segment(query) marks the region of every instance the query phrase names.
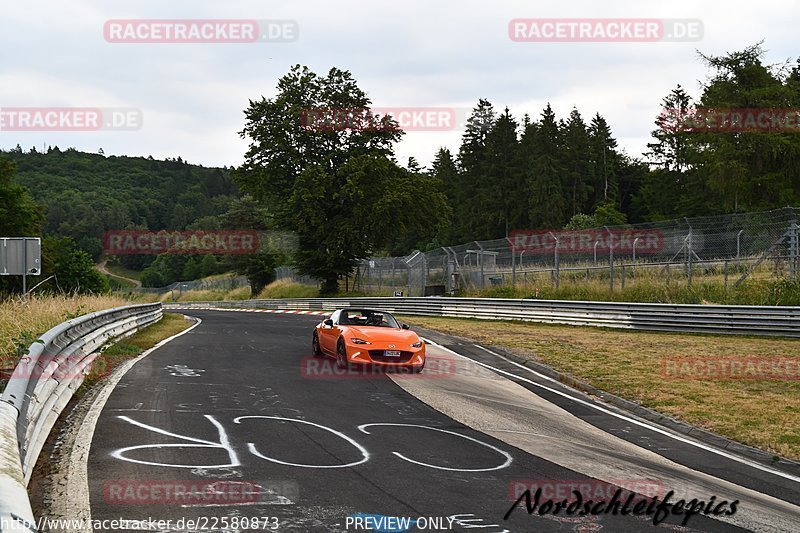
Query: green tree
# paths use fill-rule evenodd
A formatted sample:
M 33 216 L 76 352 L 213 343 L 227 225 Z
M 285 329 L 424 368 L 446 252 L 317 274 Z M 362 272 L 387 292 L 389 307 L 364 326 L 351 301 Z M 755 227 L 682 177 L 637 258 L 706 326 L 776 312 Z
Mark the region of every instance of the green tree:
M 697 154 L 697 163 L 706 177 L 709 189 L 716 197 L 717 210 L 731 211 L 758 210 L 785 206 L 800 200 L 800 139 L 796 132 L 777 131 L 711 132 L 695 133 L 692 138 Z M 700 56 L 713 73 L 698 102 L 701 108 L 796 109 L 800 103 L 797 98 L 796 81 L 798 77 L 797 67 L 787 75 L 785 66 L 765 65 L 763 61 L 764 51 L 760 43 L 739 51 L 719 56 Z
M 627 219 L 626 215 L 618 210 L 613 203 L 607 202 L 598 205 L 592 217 L 597 227 L 623 225 L 627 223 Z
M 485 231 L 478 237 L 482 239 L 489 239 L 501 235 L 507 237 L 511 229 L 523 227 L 527 218 L 527 210 L 520 192 L 524 190 L 524 177 L 521 171 L 517 136 L 518 124 L 507 107 L 493 124 L 486 139 L 486 151 L 485 176 L 481 183 L 480 198 L 483 211 L 480 215 L 485 225 Z
M 446 201 L 431 181 L 399 167 L 394 160 L 393 145 L 403 134 L 394 121 L 379 117 L 370 110 L 371 102 L 349 72 L 333 68 L 324 78 L 298 65 L 279 81 L 277 97 L 250 102 L 242 135 L 251 140 L 244 164 L 235 176 L 244 192 L 251 194 L 273 213 L 278 227 L 296 232 L 299 245 L 295 262 L 301 272 L 322 279 L 321 293 L 328 294 L 338 291 L 338 279 L 352 270 L 357 262 L 411 228 L 424 230 L 426 225 L 436 228 L 447 213 Z M 311 120 L 321 110 L 348 110 L 344 114 L 366 126 L 357 125 L 342 127 L 338 120 L 332 127 L 318 128 Z
M 613 137 L 611 130 L 605 119 L 597 113 L 588 128 L 590 147 L 590 167 L 593 186 L 593 192 L 591 200 L 592 206 L 610 201 L 616 201 L 618 192 L 617 170 L 618 164 L 617 142 Z
M 574 215 L 564 227 L 565 230 L 578 230 L 589 229 L 599 227 L 593 215 L 589 215 L 582 213 L 578 213 Z
M 435 179 L 439 186 L 439 190 L 445 195 L 447 202 L 453 214 L 454 219 L 457 211 L 456 206 L 459 199 L 459 194 L 461 186 L 459 172 L 454 159 L 450 151 L 445 148 L 440 148 L 433 161 L 431 167 L 430 175 Z M 456 237 L 452 218 L 442 228 L 437 241 L 447 245 L 458 244 Z M 412 250 L 406 250 L 407 253 Z
M 309 167 L 299 176 L 290 199 L 294 216 L 293 227 L 297 228 L 299 247 L 296 257 L 304 272 L 324 281 L 323 294 L 330 294 L 338 290 L 338 276 L 351 272 L 357 263 L 375 250 L 390 244 L 392 239 L 409 232 L 421 235 L 430 234 L 447 215 L 449 210 L 444 196 L 427 175 L 409 172 L 385 157 L 365 155 L 351 159 L 332 177 L 319 167 Z
M 34 201 L 25 187 L 16 183 L 15 178 L 16 166 L 6 158 L 0 156 L 0 236 L 12 237 L 35 236 L 40 235 L 40 229 L 43 218 L 42 208 Z
M 45 237 L 42 242 L 42 252 L 43 274 L 45 278 L 55 275 L 56 276 L 43 287 L 69 293 L 106 293 L 110 291 L 110 285 L 107 278 L 94 268 L 94 263 L 90 255 L 84 251 L 77 248 L 76 244 L 71 238 L 61 238 Z
M 566 206 L 563 182 L 564 171 L 561 155 L 561 136 L 554 112 L 548 103 L 542 114 L 541 122 L 529 123 L 522 136 L 521 147 L 524 159 L 524 175 L 529 198 L 528 207 L 530 224 L 536 228 L 561 228 L 565 221 Z
M 182 280 L 189 281 L 196 280 L 200 278 L 201 270 L 199 261 L 193 256 L 188 259 L 184 265 L 181 277 Z
M 201 277 L 206 277 L 214 275 L 219 272 L 219 266 L 217 260 L 215 256 L 210 254 L 204 256 L 199 265 Z
M 689 167 L 689 137 L 691 133 L 685 131 L 685 121 L 693 112 L 691 98 L 679 84 L 662 101 L 662 110 L 655 121 L 656 129 L 651 132 L 654 141 L 647 144 L 649 151 L 645 154 L 649 159 L 651 165 L 669 172 L 682 173 L 687 171 Z
M 0 237 L 35 237 L 40 235 L 43 218 L 42 207 L 33 200 L 25 187 L 16 183 L 15 178 L 16 167 L 13 163 L 4 157 L 0 157 Z M 2 276 L 0 280 L 0 294 L 15 291 L 22 291 L 21 279 L 17 277 L 8 277 Z
M 591 207 L 588 202 L 593 187 L 589 181 L 591 174 L 591 167 L 590 140 L 586 125 L 577 109 L 573 108 L 564 128 L 563 135 L 564 164 L 566 173 L 565 178 L 568 206 L 568 213 L 573 216 Z
M 256 297 L 263 289 L 267 285 L 275 279 L 275 268 L 282 262 L 288 262 L 289 250 L 272 250 L 260 239 L 258 252 L 251 254 L 227 256 L 221 260 L 221 264 L 240 275 L 246 276 L 250 285 L 252 297 Z M 272 218 L 267 209 L 263 208 L 252 196 L 245 196 L 233 202 L 229 211 L 220 217 L 220 222 L 224 228 L 229 229 L 258 231 L 262 237 L 272 224 Z
M 456 240 L 463 242 L 487 237 L 487 229 L 484 218 L 487 208 L 487 200 L 484 196 L 486 188 L 487 164 L 488 153 L 487 138 L 496 120 L 496 114 L 492 105 L 488 100 L 480 99 L 467 121 L 458 156 L 458 163 L 460 171 L 460 183 L 453 206 L 457 223 L 454 227 Z
M 143 286 L 144 287 L 152 288 L 163 287 L 169 284 L 164 278 L 157 268 L 151 266 L 144 269 L 140 278 Z

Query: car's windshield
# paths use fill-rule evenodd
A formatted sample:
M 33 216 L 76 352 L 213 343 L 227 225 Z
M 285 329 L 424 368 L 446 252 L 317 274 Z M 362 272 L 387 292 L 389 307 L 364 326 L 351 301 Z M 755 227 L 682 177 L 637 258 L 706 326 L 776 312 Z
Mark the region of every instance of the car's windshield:
M 400 328 L 399 324 L 391 314 L 384 312 L 369 310 L 345 310 L 340 313 L 339 325 L 370 326 L 377 327 Z

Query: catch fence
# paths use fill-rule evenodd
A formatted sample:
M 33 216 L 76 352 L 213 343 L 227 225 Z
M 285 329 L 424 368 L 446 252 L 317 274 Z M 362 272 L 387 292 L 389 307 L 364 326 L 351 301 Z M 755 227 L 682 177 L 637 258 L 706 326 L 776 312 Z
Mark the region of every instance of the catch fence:
M 613 291 L 642 281 L 667 284 L 689 284 L 711 280 L 730 285 L 737 285 L 748 279 L 797 279 L 800 255 L 800 209 L 789 207 L 772 211 L 691 218 L 658 222 L 577 230 L 513 230 L 507 238 L 474 242 L 422 252 L 416 251 L 404 257 L 374 257 L 361 262 L 353 275 L 351 289 L 364 294 L 390 294 L 401 292 L 406 296 L 456 295 L 479 293 L 495 287 L 529 288 L 533 294 L 544 285 L 581 284 L 607 285 Z

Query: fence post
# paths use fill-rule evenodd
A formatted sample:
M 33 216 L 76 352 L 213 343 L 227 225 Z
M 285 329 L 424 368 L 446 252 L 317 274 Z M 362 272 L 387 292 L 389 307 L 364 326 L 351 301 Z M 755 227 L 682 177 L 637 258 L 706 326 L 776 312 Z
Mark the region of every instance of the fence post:
M 607 226 L 604 227 L 608 233 L 609 237 L 608 243 L 609 247 L 609 261 L 610 283 L 610 289 L 613 293 L 614 287 L 614 271 L 613 234 Z
M 688 254 L 688 259 L 687 263 L 688 269 L 688 285 L 691 286 L 692 282 L 692 258 L 693 254 L 692 243 L 692 231 L 690 228 L 690 232 L 688 236 L 687 246 Z
M 512 249 L 512 286 L 515 290 L 516 288 L 516 263 L 515 252 L 513 248 Z
M 741 237 L 744 231 L 744 229 L 743 229 L 738 232 L 737 237 L 737 245 L 736 250 L 737 250 L 736 254 L 737 266 L 739 266 L 740 262 Z
M 689 287 L 692 283 L 692 264 L 693 254 L 694 254 L 692 245 L 693 229 L 689 221 L 688 217 L 684 217 L 684 220 L 687 224 L 689 228 L 689 232 L 686 238 L 686 247 L 687 262 L 686 260 L 687 268 L 687 281 Z
M 516 252 L 515 247 L 512 241 L 507 237 L 505 238 L 509 243 L 511 249 L 512 269 L 512 286 L 515 290 L 516 286 Z
M 791 224 L 790 233 L 790 273 L 792 281 L 797 279 L 798 261 L 798 256 L 800 252 L 800 235 L 798 231 L 800 228 L 794 219 Z
M 724 260 L 724 286 L 727 291 L 728 288 L 728 278 L 729 274 L 728 269 L 728 260 Z
M 478 241 L 474 241 L 477 246 L 479 250 L 480 274 L 480 289 L 484 289 L 485 280 L 484 277 L 484 261 L 483 252 L 484 252 L 483 248 Z
M 556 289 L 559 289 L 560 285 L 559 255 L 559 251 L 558 250 L 560 242 L 558 238 L 551 232 L 548 234 L 553 237 L 555 241 L 554 256 L 554 277 L 555 285 Z
M 456 252 L 451 247 L 447 247 L 447 250 L 451 253 L 453 257 L 452 268 L 452 272 L 448 268 L 448 289 L 450 292 L 450 294 L 455 294 L 455 292 L 458 288 L 458 280 L 461 274 L 460 269 L 458 262 L 458 257 Z
M 626 270 L 624 262 L 621 267 L 621 289 L 624 290 L 625 288 L 626 274 Z

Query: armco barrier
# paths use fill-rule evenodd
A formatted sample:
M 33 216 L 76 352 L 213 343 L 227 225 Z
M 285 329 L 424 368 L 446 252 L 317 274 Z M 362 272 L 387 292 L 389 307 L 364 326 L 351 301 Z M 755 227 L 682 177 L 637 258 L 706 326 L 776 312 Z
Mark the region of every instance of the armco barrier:
M 330 310 L 350 306 L 376 308 L 405 315 L 437 316 L 491 319 L 521 320 L 545 323 L 675 332 L 758 335 L 800 337 L 800 307 L 692 305 L 579 301 L 560 301 L 435 297 L 420 298 L 361 298 L 258 300 L 219 302 L 193 302 L 166 304 L 166 308 L 190 308 L 203 307 L 308 310 Z
M 101 348 L 109 342 L 132 334 L 141 328 L 160 320 L 163 307 L 158 303 L 122 307 L 90 314 L 62 323 L 41 336 L 29 349 L 28 354 L 21 359 L 0 398 L 0 522 L 6 525 L 9 531 L 35 531 L 34 520 L 26 488 L 34 466 L 48 436 L 60 414 L 84 379 Z

